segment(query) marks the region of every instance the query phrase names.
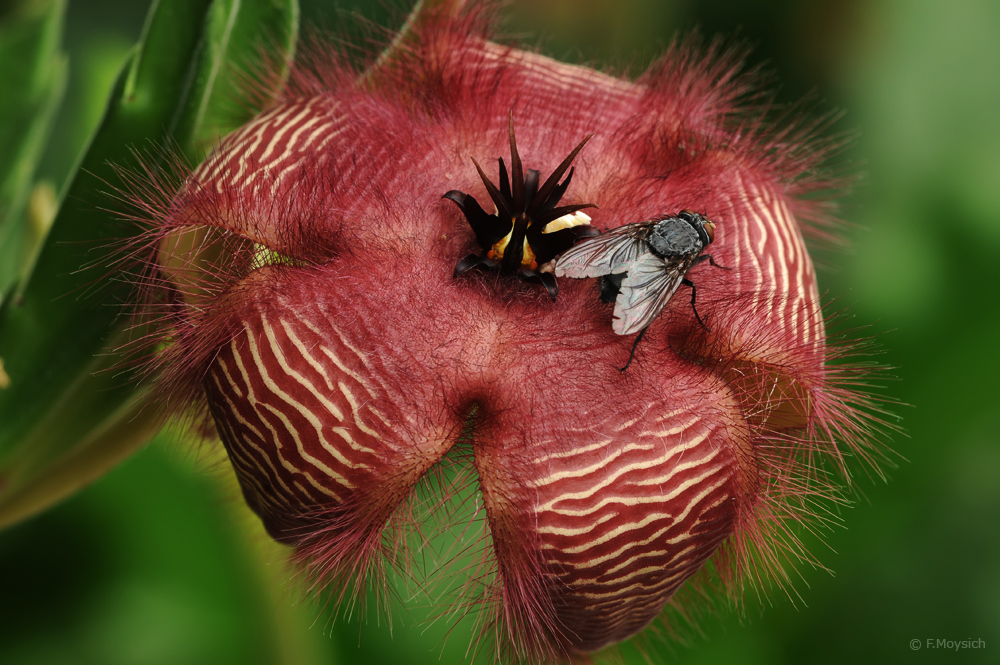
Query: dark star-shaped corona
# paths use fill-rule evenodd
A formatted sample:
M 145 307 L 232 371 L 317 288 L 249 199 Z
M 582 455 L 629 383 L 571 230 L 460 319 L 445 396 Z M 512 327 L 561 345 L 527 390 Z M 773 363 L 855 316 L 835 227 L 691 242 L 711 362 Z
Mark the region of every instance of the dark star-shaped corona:
M 540 282 L 554 300 L 559 289 L 549 262 L 581 239 L 598 235 L 598 231 L 589 226 L 589 217 L 574 214 L 583 209 L 598 207 L 591 203 L 557 206 L 571 181 L 574 171 L 569 166 L 593 134 L 585 137 L 541 185 L 539 171 L 529 168 L 525 174 L 517 149 L 511 113 L 509 128 L 511 159 L 510 177 L 503 159 L 499 158 L 499 187 L 488 178 L 476 160 L 472 160 L 498 212 L 488 215 L 473 196 L 457 190 L 448 191 L 443 197 L 457 203 L 472 228 L 483 254 L 470 254 L 458 262 L 453 273 L 456 277 L 476 267 L 516 275 L 522 279 Z M 568 168 L 569 173 L 563 182 L 558 182 Z

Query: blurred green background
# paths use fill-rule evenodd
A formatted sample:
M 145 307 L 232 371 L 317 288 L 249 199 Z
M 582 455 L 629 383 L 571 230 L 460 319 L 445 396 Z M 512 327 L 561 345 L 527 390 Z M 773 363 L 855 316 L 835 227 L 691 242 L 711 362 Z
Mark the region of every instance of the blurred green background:
M 912 406 L 894 407 L 906 432 L 891 444 L 905 460 L 889 472 L 889 484 L 859 477 L 860 498 L 815 553 L 836 574 L 803 568 L 795 604 L 779 592 L 744 617 L 731 610 L 707 617 L 686 645 L 646 642 L 651 661 L 689 663 L 1000 662 L 1000 289 L 1000 3 L 994 1 L 824 0 L 809 3 L 780 0 L 515 0 L 506 27 L 558 58 L 639 72 L 677 32 L 694 28 L 746 40 L 755 46 L 751 61 L 776 71 L 785 103 L 816 91 L 824 107 L 847 111 L 832 131 L 860 131 L 843 158 L 864 176 L 842 205 L 852 249 L 819 254 L 821 288 L 878 337 L 882 362 L 895 368 L 883 394 Z M 59 506 L 0 534 L 0 664 L 461 663 L 468 639 L 461 629 L 447 637 L 447 625 L 415 626 L 398 612 L 391 641 L 385 622 L 338 621 L 332 628 L 316 608 L 295 601 L 279 547 L 269 544 L 241 503 L 223 461 L 211 450 L 193 450 L 168 432 L 89 488 Z M 64 181 L 101 112 L 108 88 L 142 25 L 146 2 L 79 0 L 69 4 L 65 39 L 70 71 L 67 95 L 40 172 L 58 185 Z M 383 2 L 302 0 L 303 21 L 340 27 L 353 11 L 381 25 L 397 25 L 406 7 L 389 12 Z M 926 639 L 985 639 L 986 649 L 949 652 L 926 647 Z M 645 662 L 636 648 L 628 648 L 628 662 Z

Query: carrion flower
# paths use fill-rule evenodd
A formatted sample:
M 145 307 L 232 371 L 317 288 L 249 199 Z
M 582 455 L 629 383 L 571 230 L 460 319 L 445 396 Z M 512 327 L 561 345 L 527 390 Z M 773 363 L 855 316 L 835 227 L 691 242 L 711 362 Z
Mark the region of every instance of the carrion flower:
M 363 76 L 332 49 L 313 49 L 299 64 L 279 101 L 224 141 L 175 188 L 167 175 L 152 170 L 133 179 L 137 216 L 152 226 L 145 238 L 147 317 L 158 318 L 171 343 L 152 360 L 165 401 L 205 406 L 229 455 L 246 500 L 274 539 L 289 545 L 313 579 L 347 602 L 365 585 L 382 585 L 386 566 L 406 563 L 408 545 L 397 535 L 411 516 L 415 489 L 461 448 L 488 530 L 485 595 L 471 599 L 499 653 L 540 660 L 580 659 L 642 631 L 712 556 L 722 582 L 737 591 L 745 579 L 785 581 L 788 557 L 808 558 L 794 536 L 796 525 L 814 520 L 814 500 L 837 496 L 829 471 L 850 454 L 871 461 L 880 453 L 868 433 L 875 420 L 851 366 L 836 363 L 844 351 L 826 338 L 814 271 L 802 234 L 824 234 L 828 206 L 816 195 L 835 184 L 818 170 L 831 146 L 815 138 L 816 124 L 775 121 L 763 108 L 754 75 L 742 73 L 739 51 L 681 42 L 634 82 L 489 41 L 489 12 L 479 5 L 460 13 L 427 10 L 393 54 Z M 601 300 L 597 279 L 562 279 L 557 290 L 550 262 L 576 242 L 600 232 L 690 209 L 714 222 L 713 256 L 727 271 L 694 266 L 701 326 L 687 298 L 672 298 L 649 326 L 628 372 L 622 372 L 634 340 L 612 330 L 612 305 Z

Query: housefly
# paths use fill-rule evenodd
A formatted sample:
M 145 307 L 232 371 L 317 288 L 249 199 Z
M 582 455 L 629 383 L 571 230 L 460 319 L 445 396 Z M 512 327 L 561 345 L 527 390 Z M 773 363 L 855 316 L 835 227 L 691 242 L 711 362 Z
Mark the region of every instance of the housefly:
M 686 276 L 689 270 L 706 259 L 719 268 L 710 254 L 701 254 L 714 239 L 715 224 L 704 216 L 689 210 L 683 210 L 675 215 L 657 217 L 643 222 L 625 225 L 598 236 L 583 241 L 567 250 L 557 261 L 554 269 L 556 277 L 585 278 L 601 278 L 601 300 L 615 303 L 612 326 L 615 333 L 620 335 L 639 334 L 633 345 L 629 360 L 621 372 L 630 365 L 637 345 L 651 322 L 659 315 L 682 284 L 691 287 L 691 304 L 697 321 L 707 329 L 696 309 L 696 287 Z

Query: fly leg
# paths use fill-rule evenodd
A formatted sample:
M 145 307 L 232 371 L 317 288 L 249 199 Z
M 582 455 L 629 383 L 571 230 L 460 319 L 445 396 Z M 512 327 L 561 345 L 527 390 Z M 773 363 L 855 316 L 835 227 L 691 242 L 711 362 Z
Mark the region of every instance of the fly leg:
M 708 259 L 711 265 L 725 270 L 731 270 L 731 268 L 729 267 L 722 266 L 718 264 L 715 262 L 713 257 L 709 254 L 710 255 L 705 255 Z
M 692 295 L 691 298 L 691 303 L 696 319 L 699 323 L 708 332 L 712 332 L 702 320 L 696 309 L 696 287 L 694 283 L 685 277 L 682 280 L 682 284 L 690 287 Z
M 692 268 L 702 262 L 708 260 L 712 266 L 726 270 L 731 270 L 731 268 L 719 265 L 715 262 L 713 257 L 709 254 L 702 254 L 695 259 L 691 264 Z
M 620 368 L 619 372 L 625 372 L 630 365 L 634 357 L 635 352 L 638 344 L 644 335 L 649 326 L 642 329 L 638 334 L 631 349 L 630 356 L 628 361 L 624 367 Z

